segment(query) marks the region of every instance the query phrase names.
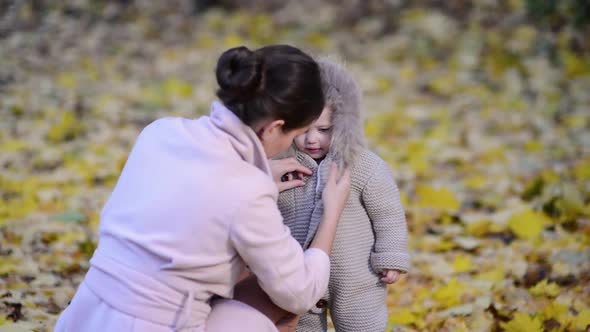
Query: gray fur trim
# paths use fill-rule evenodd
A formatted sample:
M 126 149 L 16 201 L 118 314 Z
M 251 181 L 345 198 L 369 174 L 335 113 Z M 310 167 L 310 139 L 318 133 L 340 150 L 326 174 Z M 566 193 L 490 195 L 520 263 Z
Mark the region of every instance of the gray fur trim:
M 322 85 L 327 105 L 331 106 L 332 110 L 332 137 L 330 151 L 333 160 L 341 165 L 348 166 L 353 165 L 355 160 L 359 154 L 366 146 L 361 109 L 362 94 L 358 85 L 342 63 L 332 58 L 325 57 L 316 60 L 320 67 L 322 79 Z

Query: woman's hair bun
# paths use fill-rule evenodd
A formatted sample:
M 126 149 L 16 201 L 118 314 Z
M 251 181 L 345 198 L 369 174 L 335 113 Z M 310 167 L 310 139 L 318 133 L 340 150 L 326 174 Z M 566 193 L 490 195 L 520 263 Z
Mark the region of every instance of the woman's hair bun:
M 215 93 L 225 106 L 247 125 L 252 125 L 262 120 L 284 120 L 283 131 L 287 131 L 299 128 L 303 128 L 319 117 L 324 106 L 324 98 L 322 90 L 320 71 L 316 62 L 307 54 L 295 47 L 288 45 L 270 45 L 252 51 L 243 46 L 230 49 L 224 52 L 217 61 L 216 76 L 219 87 Z
M 262 72 L 262 58 L 254 52 L 243 46 L 226 50 L 221 56 L 218 61 L 216 71 L 216 78 L 220 88 L 219 92 L 235 100 L 248 100 L 256 96 L 257 92 L 261 90 Z

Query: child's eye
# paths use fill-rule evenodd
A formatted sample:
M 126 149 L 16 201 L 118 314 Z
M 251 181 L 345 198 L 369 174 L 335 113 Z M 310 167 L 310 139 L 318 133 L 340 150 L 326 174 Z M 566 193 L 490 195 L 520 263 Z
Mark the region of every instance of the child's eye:
M 330 128 L 321 128 L 320 127 L 319 132 L 324 133 L 326 133 L 330 131 L 332 129 Z

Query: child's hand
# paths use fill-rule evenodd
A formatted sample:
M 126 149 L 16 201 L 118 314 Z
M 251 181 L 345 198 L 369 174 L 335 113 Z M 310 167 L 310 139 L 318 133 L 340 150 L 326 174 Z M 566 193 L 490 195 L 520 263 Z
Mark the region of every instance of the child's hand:
M 387 284 L 392 284 L 396 282 L 400 279 L 401 273 L 400 271 L 396 270 L 385 270 L 382 272 L 382 276 L 381 281 L 382 281 Z

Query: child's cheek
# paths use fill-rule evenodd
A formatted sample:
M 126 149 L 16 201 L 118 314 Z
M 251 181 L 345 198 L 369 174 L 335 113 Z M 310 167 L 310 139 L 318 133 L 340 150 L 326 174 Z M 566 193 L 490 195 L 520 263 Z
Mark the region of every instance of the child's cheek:
M 299 150 L 303 150 L 304 148 L 304 139 L 305 141 L 304 135 L 300 135 L 295 137 L 294 142 L 296 146 Z

